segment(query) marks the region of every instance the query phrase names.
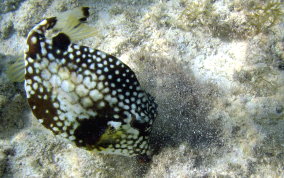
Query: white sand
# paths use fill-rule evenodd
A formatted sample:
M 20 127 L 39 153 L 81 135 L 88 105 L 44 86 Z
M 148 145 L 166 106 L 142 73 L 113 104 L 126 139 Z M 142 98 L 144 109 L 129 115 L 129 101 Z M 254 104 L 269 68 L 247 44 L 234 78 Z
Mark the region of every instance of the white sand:
M 278 68 L 279 62 L 284 63 L 283 23 L 269 28 L 266 33 L 250 34 L 245 13 L 245 6 L 238 5 L 232 8 L 233 1 L 216 1 L 213 6 L 216 14 L 202 15 L 193 22 L 179 19 L 185 5 L 193 1 L 160 1 L 156 0 L 148 1 L 131 0 L 115 1 L 80 1 L 70 0 L 66 1 L 52 0 L 43 2 L 36 0 L 26 0 L 20 4 L 17 10 L 2 14 L 2 25 L 12 21 L 15 30 L 5 39 L 0 39 L 0 52 L 3 56 L 2 68 L 6 68 L 8 62 L 23 54 L 25 35 L 42 18 L 79 5 L 93 6 L 94 11 L 89 20 L 100 31 L 100 35 L 78 43 L 96 48 L 116 56 L 129 65 L 136 73 L 144 89 L 157 98 L 159 116 L 153 127 L 152 144 L 157 150 L 152 162 L 148 164 L 137 163 L 134 158 L 97 154 L 78 148 L 67 141 L 53 134 L 38 123 L 31 113 L 23 94 L 23 84 L 13 85 L 1 69 L 0 103 L 0 121 L 5 124 L 0 135 L 0 176 L 9 177 L 150 177 L 179 177 L 214 176 L 247 177 L 251 176 L 262 177 L 283 177 L 284 140 L 284 71 Z

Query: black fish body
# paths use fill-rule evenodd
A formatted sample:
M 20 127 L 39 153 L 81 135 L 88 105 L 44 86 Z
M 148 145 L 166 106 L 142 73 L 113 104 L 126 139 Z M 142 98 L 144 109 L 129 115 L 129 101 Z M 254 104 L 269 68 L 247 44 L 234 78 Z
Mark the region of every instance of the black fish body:
M 152 126 L 157 114 L 157 106 L 152 96 L 142 90 L 138 81 L 133 71 L 125 64 L 114 56 L 105 53 L 99 50 L 93 49 L 86 46 L 80 46 L 72 42 L 72 36 L 66 32 L 61 32 L 51 37 L 46 37 L 46 31 L 55 28 L 61 20 L 56 17 L 52 17 L 44 20 L 32 29 L 27 38 L 27 49 L 25 55 L 25 86 L 28 102 L 34 115 L 43 125 L 54 133 L 68 139 L 73 142 L 79 147 L 83 147 L 89 150 L 105 153 L 125 155 L 127 156 L 144 155 L 150 155 L 148 141 Z M 72 30 L 76 31 L 89 15 L 88 8 L 80 8 L 81 14 Z M 72 33 L 77 34 L 80 32 Z

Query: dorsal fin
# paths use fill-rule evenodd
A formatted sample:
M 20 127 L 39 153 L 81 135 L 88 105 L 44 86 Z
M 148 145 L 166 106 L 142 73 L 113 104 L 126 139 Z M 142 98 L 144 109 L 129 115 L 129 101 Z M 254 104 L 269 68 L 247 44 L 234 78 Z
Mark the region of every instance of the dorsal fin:
M 24 81 L 25 69 L 25 64 L 23 58 L 19 58 L 14 64 L 9 65 L 7 70 L 6 73 L 8 78 L 13 82 L 22 82 Z

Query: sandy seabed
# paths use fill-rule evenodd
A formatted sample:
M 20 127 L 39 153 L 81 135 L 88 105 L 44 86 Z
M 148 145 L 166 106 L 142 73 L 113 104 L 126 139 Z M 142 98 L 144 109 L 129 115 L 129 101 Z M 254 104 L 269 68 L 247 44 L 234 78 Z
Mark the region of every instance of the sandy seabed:
M 83 1 L 69 0 L 64 1 L 56 0 L 41 1 L 37 0 L 9 0 L 1 1 L 0 16 L 0 152 L 0 176 L 5 177 L 284 177 L 284 29 L 283 16 L 272 25 L 265 21 L 260 27 L 249 21 L 255 17 L 246 2 L 252 2 L 237 0 L 231 1 L 221 0 L 213 1 L 167 0 L 122 0 L 118 1 L 112 0 Z M 151 163 L 140 163 L 133 158 L 111 155 L 96 154 L 77 147 L 43 127 L 33 116 L 26 100 L 24 84 L 10 82 L 5 73 L 9 64 L 22 57 L 25 46 L 25 39 L 30 29 L 43 18 L 53 16 L 58 13 L 79 6 L 90 6 L 92 11 L 89 21 L 100 32 L 97 36 L 78 42 L 81 44 L 102 50 L 119 58 L 133 69 L 144 89 L 156 98 L 159 115 L 154 124 L 150 142 L 155 151 Z M 266 1 L 256 2 L 265 6 Z

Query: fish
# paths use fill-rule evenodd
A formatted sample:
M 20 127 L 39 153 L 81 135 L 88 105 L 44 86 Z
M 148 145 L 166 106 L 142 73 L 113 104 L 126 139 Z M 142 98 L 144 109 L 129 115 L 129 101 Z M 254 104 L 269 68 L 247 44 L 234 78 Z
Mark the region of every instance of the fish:
M 25 89 L 28 102 L 33 114 L 41 124 L 55 134 L 67 139 L 79 147 L 91 151 L 107 154 L 114 154 L 132 157 L 135 156 L 151 155 L 151 149 L 149 145 L 149 138 L 152 128 L 153 123 L 157 116 L 157 105 L 153 96 L 143 90 L 135 74 L 130 67 L 117 58 L 100 50 L 77 44 L 74 42 L 94 36 L 98 33 L 94 27 L 88 25 L 86 21 L 90 15 L 89 11 L 89 7 L 79 7 L 61 14 L 57 16 L 46 18 L 32 28 L 27 37 L 24 64 L 25 62 L 24 73 Z M 13 67 L 18 69 L 21 67 Z M 18 81 L 20 77 L 16 77 Z

